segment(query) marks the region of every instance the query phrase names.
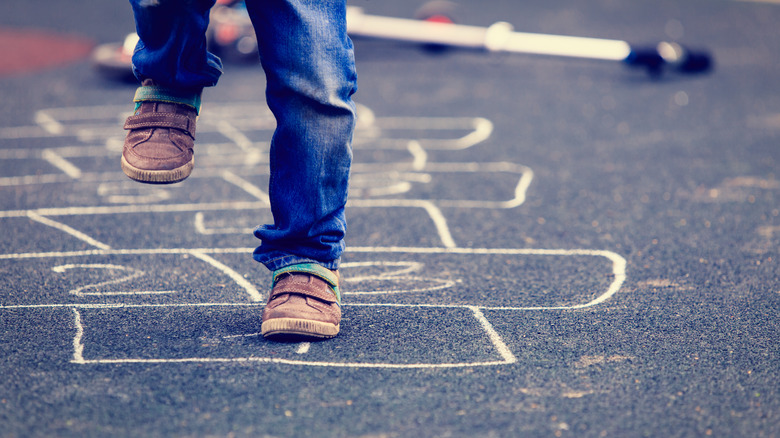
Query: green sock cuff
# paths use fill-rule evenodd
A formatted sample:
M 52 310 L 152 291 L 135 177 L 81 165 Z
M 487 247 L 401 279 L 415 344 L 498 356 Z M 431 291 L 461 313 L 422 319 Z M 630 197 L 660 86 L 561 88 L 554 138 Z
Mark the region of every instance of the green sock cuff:
M 273 284 L 276 284 L 277 280 L 284 274 L 291 273 L 304 273 L 316 276 L 326 282 L 330 287 L 334 293 L 339 304 L 341 304 L 341 294 L 338 287 L 339 279 L 337 274 L 330 270 L 316 263 L 300 263 L 281 268 L 273 272 Z
M 201 97 L 200 93 L 183 92 L 155 85 L 153 86 L 142 86 L 137 89 L 134 98 L 134 102 L 136 102 L 136 110 L 141 103 L 151 101 L 171 103 L 186 105 L 192 107 L 199 114 L 201 106 Z

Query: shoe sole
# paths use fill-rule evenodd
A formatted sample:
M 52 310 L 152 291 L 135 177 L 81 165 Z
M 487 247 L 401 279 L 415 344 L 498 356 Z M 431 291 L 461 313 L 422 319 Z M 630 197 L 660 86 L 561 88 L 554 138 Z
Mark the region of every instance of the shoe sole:
M 168 170 L 146 170 L 137 168 L 128 163 L 124 156 L 121 157 L 121 167 L 124 173 L 130 178 L 139 182 L 153 184 L 170 184 L 182 181 L 190 175 L 194 166 L 194 158 L 184 165 L 174 169 Z
M 339 332 L 339 326 L 332 323 L 293 318 L 275 318 L 263 322 L 261 326 L 261 334 L 265 337 L 281 335 L 288 335 L 309 337 L 325 339 L 335 337 Z

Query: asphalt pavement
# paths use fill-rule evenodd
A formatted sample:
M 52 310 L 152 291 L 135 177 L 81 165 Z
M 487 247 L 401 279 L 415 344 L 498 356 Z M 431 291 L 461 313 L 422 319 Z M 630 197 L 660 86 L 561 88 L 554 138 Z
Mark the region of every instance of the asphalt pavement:
M 130 182 L 119 169 L 124 120 L 136 85 L 101 77 L 80 47 L 120 41 L 134 26 L 129 6 L 100 1 L 46 1 L 5 4 L 0 15 L 0 43 L 29 31 L 43 33 L 62 57 L 0 72 L 0 289 L 0 436 L 270 436 L 396 437 L 535 436 L 776 436 L 780 434 L 780 276 L 778 246 L 780 239 L 780 92 L 773 82 L 780 72 L 780 6 L 774 2 L 704 1 L 460 1 L 453 14 L 459 23 L 487 26 L 500 19 L 525 32 L 617 39 L 639 44 L 671 40 L 712 52 L 716 66 L 710 74 L 651 76 L 616 62 L 463 50 L 429 51 L 410 43 L 356 38 L 359 116 L 350 196 L 348 249 L 343 260 L 345 303 L 341 334 L 331 341 L 283 344 L 262 339 L 259 319 L 271 279 L 252 258 L 254 227 L 271 220 L 267 199 L 267 150 L 274 123 L 264 103 L 262 69 L 254 63 L 228 63 L 218 86 L 205 91 L 192 177 L 175 186 L 146 186 Z M 412 18 L 419 1 L 379 2 L 350 2 L 372 14 Z M 17 59 L 38 57 L 34 44 Z

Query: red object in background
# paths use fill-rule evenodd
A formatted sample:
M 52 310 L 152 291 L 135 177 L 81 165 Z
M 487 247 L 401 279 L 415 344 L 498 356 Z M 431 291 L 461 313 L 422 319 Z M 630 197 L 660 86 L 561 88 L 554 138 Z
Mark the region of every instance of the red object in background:
M 448 16 L 444 15 L 435 15 L 428 17 L 424 18 L 424 21 L 431 22 L 447 24 L 454 24 L 454 23 L 453 19 Z
M 0 53 L 2 53 L 2 62 L 0 62 L 0 76 L 6 76 L 34 71 L 61 65 L 88 57 L 95 43 L 82 37 L 60 34 L 48 31 L 23 28 L 0 28 Z

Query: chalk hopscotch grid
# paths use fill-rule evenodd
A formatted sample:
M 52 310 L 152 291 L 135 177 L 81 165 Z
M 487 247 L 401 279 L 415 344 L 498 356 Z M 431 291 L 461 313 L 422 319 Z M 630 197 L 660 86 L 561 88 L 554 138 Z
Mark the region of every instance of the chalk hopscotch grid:
M 505 172 L 519 175 L 512 198 L 504 201 L 371 198 L 350 199 L 348 206 L 359 208 L 420 208 L 435 226 L 442 247 L 352 247 L 348 252 L 361 253 L 447 254 L 538 256 L 587 256 L 604 257 L 611 262 L 613 279 L 607 290 L 589 302 L 570 306 L 494 307 L 486 306 L 376 303 L 346 304 L 352 306 L 460 308 L 469 310 L 489 339 L 500 360 L 475 362 L 402 364 L 396 363 L 325 362 L 263 357 L 122 359 L 85 359 L 84 354 L 84 329 L 80 309 L 143 307 L 259 306 L 263 296 L 254 286 L 231 268 L 215 259 L 212 255 L 251 252 L 252 248 L 150 249 L 115 249 L 66 224 L 56 221 L 51 217 L 148 212 L 195 212 L 195 230 L 202 234 L 224 234 L 246 232 L 243 228 L 210 229 L 203 221 L 203 212 L 268 208 L 270 203 L 267 193 L 236 172 L 205 168 L 196 178 L 218 178 L 239 188 L 255 200 L 183 204 L 149 204 L 142 202 L 132 204 L 86 207 L 41 208 L 25 210 L 0 211 L 0 218 L 25 217 L 63 232 L 96 248 L 92 250 L 30 253 L 0 254 L 0 260 L 122 255 L 180 254 L 193 256 L 228 276 L 247 293 L 248 303 L 126 304 L 70 304 L 2 305 L 0 309 L 47 307 L 71 308 L 74 316 L 73 364 L 217 362 L 250 362 L 298 365 L 361 368 L 443 368 L 516 364 L 517 359 L 484 315 L 483 310 L 525 311 L 582 309 L 602 303 L 618 292 L 626 278 L 625 259 L 611 251 L 589 250 L 459 248 L 454 240 L 441 208 L 488 208 L 509 209 L 522 205 L 534 172 L 528 167 L 508 162 L 486 163 L 466 163 L 428 162 L 428 150 L 462 150 L 483 142 L 492 132 L 492 122 L 483 118 L 377 118 L 368 108 L 361 106 L 355 143 L 370 143 L 371 147 L 404 150 L 411 156 L 411 162 L 385 163 L 354 163 L 355 173 L 389 172 L 391 176 L 407 172 L 406 179 L 419 178 L 439 172 Z M 124 117 L 117 107 L 93 107 L 74 111 L 70 108 L 39 111 L 36 115 L 36 127 L 0 128 L 0 139 L 59 136 L 72 136 L 83 141 L 105 140 L 106 147 L 74 146 L 37 150 L 0 150 L 0 159 L 42 159 L 63 173 L 0 178 L 0 186 L 59 183 L 70 181 L 112 181 L 118 174 L 84 172 L 70 160 L 88 154 L 114 154 L 121 145 L 116 139 L 116 121 Z M 252 113 L 234 105 L 218 112 L 232 121 L 217 120 L 205 129 L 222 134 L 241 152 L 242 164 L 268 162 L 264 151 L 268 145 L 252 142 L 243 132 L 247 130 L 270 130 L 273 125 L 269 115 L 252 118 L 235 117 Z M 463 130 L 465 125 L 469 131 L 466 135 L 452 139 L 414 139 L 382 136 L 391 130 Z M 370 196 L 403 193 L 404 184 L 399 188 L 379 189 L 367 192 Z M 171 291 L 134 291 L 127 294 L 167 293 Z M 305 354 L 310 347 L 303 342 L 296 353 Z M 56 267 L 64 271 L 80 265 L 70 264 Z M 110 127 L 95 127 L 95 121 L 108 122 Z M 105 121 L 106 114 L 121 114 Z

